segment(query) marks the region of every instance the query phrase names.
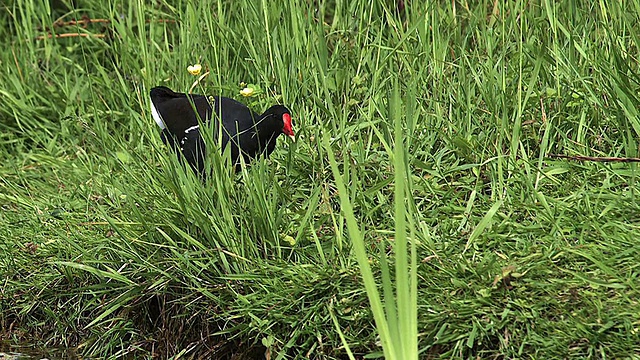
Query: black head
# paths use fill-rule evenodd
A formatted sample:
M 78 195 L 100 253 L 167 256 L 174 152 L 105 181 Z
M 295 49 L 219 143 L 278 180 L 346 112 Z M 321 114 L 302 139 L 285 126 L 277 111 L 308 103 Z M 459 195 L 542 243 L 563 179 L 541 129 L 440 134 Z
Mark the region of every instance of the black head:
M 282 105 L 274 105 L 268 109 L 262 114 L 261 118 L 265 118 L 269 117 L 278 122 L 282 126 L 280 131 L 294 140 L 295 140 L 294 132 L 292 128 L 292 124 L 291 113 L 288 108 Z

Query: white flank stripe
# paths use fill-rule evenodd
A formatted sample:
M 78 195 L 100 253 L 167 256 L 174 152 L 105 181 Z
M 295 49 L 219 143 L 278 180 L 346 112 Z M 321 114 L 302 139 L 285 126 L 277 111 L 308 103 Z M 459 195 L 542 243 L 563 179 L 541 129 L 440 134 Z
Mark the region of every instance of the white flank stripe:
M 154 120 L 163 131 L 166 127 L 164 123 L 162 118 L 156 109 L 154 103 L 153 105 L 153 101 L 151 101 L 151 106 L 152 116 Z
M 194 126 L 190 127 L 185 130 L 185 134 L 187 134 L 191 131 L 195 130 L 199 128 L 199 125 Z

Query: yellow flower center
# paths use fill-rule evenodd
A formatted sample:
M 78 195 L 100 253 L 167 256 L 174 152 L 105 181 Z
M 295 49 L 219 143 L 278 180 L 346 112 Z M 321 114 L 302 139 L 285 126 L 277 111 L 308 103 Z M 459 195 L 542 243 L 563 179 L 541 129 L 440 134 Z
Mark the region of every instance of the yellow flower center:
M 188 67 L 187 69 L 190 74 L 195 76 L 199 75 L 202 69 L 202 67 L 200 64 L 197 64 L 189 66 Z

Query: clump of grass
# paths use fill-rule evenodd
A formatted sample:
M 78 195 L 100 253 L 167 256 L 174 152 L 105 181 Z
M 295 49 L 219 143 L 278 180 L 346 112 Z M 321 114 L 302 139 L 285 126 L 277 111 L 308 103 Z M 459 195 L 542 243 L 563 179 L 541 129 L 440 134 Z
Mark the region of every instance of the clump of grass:
M 9 47 L 0 54 L 0 187 L 0 309 L 2 339 L 72 346 L 87 356 L 224 357 L 268 352 L 271 358 L 334 358 L 372 356 L 467 358 L 485 357 L 588 358 L 629 356 L 638 344 L 636 265 L 638 254 L 635 164 L 575 163 L 546 157 L 549 152 L 595 156 L 637 156 L 638 65 L 631 50 L 638 47 L 637 1 L 622 4 L 440 3 L 404 2 L 404 10 L 389 2 L 319 4 L 252 2 L 169 2 L 117 4 L 82 2 L 63 18 L 88 16 L 107 20 L 107 28 L 54 28 L 47 1 L 13 1 L 0 8 L 0 37 Z M 194 80 L 185 68 L 197 62 L 210 72 L 199 91 L 239 98 L 240 82 L 257 84 L 264 92 L 248 100 L 259 112 L 278 100 L 293 110 L 298 143 L 281 145 L 269 160 L 261 160 L 235 176 L 216 154 L 208 160 L 215 175 L 202 182 L 162 146 L 148 111 L 147 89 L 162 84 L 186 92 Z M 35 39 L 48 33 L 81 33 L 87 36 Z
M 406 216 L 412 217 L 413 213 L 407 211 L 408 207 L 406 190 L 409 180 L 406 171 L 406 163 L 407 155 L 401 115 L 398 85 L 394 83 L 393 94 L 389 103 L 389 117 L 394 124 L 394 152 L 389 154 L 394 167 L 395 235 L 393 242 L 396 267 L 396 278 L 392 280 L 385 251 L 381 251 L 379 258 L 381 266 L 384 297 L 380 296 L 377 283 L 370 266 L 366 245 L 358 224 L 349 195 L 328 139 L 325 138 L 324 145 L 327 151 L 340 196 L 341 207 L 345 216 L 353 246 L 378 332 L 380 337 L 385 359 L 418 359 L 417 334 L 417 279 L 416 248 L 415 241 L 410 241 L 410 257 L 407 252 Z M 355 359 L 335 317 L 332 317 L 350 359 Z M 414 114 L 413 109 L 409 109 L 409 114 Z M 409 91 L 411 97 L 413 92 Z

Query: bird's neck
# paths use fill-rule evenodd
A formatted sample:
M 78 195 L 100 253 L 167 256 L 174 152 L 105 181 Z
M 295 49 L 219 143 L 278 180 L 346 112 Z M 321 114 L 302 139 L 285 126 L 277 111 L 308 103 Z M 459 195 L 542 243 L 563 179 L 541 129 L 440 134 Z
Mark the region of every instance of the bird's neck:
M 258 135 L 259 140 L 261 147 L 266 148 L 272 148 L 275 146 L 277 137 L 280 133 L 277 123 L 272 120 L 275 115 L 271 114 L 267 114 L 265 115 L 261 115 L 257 122 L 255 124 L 255 128 Z

